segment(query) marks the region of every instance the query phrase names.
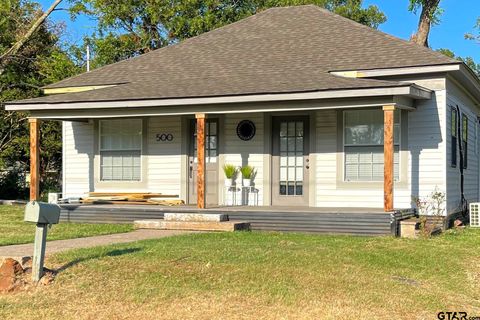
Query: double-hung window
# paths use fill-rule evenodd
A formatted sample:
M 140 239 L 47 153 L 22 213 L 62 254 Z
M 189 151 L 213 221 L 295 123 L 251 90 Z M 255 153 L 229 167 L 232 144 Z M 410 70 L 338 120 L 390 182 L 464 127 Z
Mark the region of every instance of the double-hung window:
M 384 177 L 384 115 L 383 110 L 349 110 L 344 112 L 344 177 L 345 181 L 369 181 L 367 182 L 383 181 Z M 397 182 L 399 178 L 399 157 L 400 135 L 400 112 L 395 110 L 394 119 L 394 177 Z
M 452 106 L 450 113 L 451 111 L 451 165 L 452 167 L 456 167 L 457 163 L 457 137 L 458 129 L 457 114 L 457 110 L 453 107 Z
M 462 116 L 462 142 L 463 162 L 463 168 L 467 170 L 468 162 L 468 127 L 469 123 L 468 118 L 464 113 Z
M 141 181 L 141 162 L 142 140 L 142 119 L 123 119 L 121 120 L 99 120 L 100 144 L 100 171 L 101 181 Z

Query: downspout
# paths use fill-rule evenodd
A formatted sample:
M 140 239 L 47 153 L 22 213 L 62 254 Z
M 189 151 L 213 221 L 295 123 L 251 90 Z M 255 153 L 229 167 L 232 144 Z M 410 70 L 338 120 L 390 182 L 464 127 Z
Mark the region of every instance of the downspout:
M 461 212 L 464 219 L 468 216 L 468 203 L 465 197 L 464 190 L 464 161 L 463 144 L 462 146 L 463 138 L 461 126 L 461 116 L 460 109 L 458 105 L 456 105 L 457 119 L 457 128 L 458 134 L 457 132 L 458 140 L 457 138 L 458 143 L 460 159 L 459 170 L 460 168 L 460 188 L 461 198 L 460 196 Z

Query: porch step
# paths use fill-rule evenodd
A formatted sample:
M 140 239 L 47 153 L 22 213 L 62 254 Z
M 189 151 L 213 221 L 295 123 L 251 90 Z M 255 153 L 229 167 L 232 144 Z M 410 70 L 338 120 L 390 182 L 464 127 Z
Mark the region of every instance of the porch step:
M 164 221 L 173 221 L 194 222 L 219 222 L 228 221 L 228 215 L 219 213 L 187 213 L 166 212 L 164 215 Z
M 134 221 L 134 227 L 142 229 L 150 229 L 173 230 L 180 230 L 203 231 L 229 231 L 250 230 L 250 223 L 241 221 L 169 221 L 157 219 L 152 219 L 150 220 L 138 220 Z

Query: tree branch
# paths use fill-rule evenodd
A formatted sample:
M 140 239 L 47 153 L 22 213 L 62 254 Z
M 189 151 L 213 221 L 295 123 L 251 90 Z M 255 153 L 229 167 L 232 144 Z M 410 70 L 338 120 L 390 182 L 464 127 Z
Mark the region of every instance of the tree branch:
M 4 53 L 0 57 L 0 74 L 2 74 L 4 70 L 4 66 L 6 61 L 9 57 L 18 53 L 18 52 L 31 37 L 48 17 L 51 13 L 63 0 L 55 0 L 53 4 L 49 8 L 49 9 L 42 14 L 32 25 L 28 31 L 14 44 Z

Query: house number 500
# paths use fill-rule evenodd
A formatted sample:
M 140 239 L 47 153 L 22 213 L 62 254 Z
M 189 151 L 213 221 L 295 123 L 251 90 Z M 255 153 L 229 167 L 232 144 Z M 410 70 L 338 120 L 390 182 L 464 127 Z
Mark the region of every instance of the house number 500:
M 168 141 L 170 141 L 168 142 L 173 141 L 173 135 L 171 134 L 157 134 L 156 137 L 156 141 L 161 141 L 163 142 Z

